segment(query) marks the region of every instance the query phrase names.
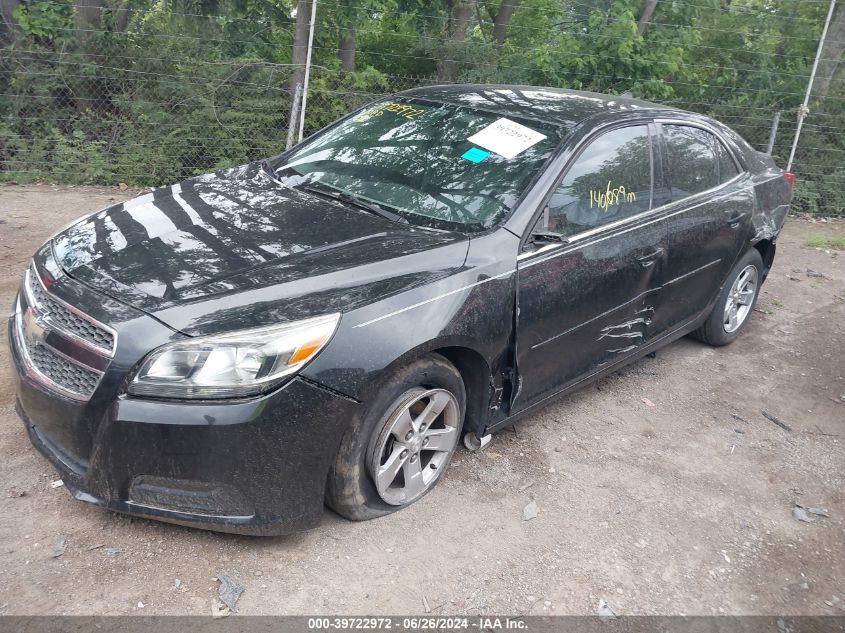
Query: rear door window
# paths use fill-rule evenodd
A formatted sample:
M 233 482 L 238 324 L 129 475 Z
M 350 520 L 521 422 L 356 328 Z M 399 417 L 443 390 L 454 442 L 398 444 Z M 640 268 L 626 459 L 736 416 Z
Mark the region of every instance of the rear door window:
M 732 179 L 739 173 L 732 158 L 720 140 L 713 134 L 703 129 L 687 125 L 663 124 L 662 129 L 664 172 L 670 188 L 670 200 L 676 201 L 713 188 Z
M 636 125 L 606 132 L 591 142 L 570 167 L 549 201 L 547 230 L 568 236 L 620 220 L 648 210 L 651 204 L 652 168 L 651 147 L 647 125 Z

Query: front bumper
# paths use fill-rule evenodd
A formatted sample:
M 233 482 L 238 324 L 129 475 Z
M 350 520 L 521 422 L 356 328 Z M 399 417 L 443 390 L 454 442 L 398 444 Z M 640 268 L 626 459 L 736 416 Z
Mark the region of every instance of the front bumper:
M 315 526 L 322 516 L 326 476 L 345 428 L 358 413 L 359 403 L 304 378 L 295 378 L 272 393 L 253 399 L 209 402 L 166 401 L 131 397 L 121 393 L 127 370 L 123 367 L 107 369 L 91 400 L 82 402 L 64 396 L 27 370 L 13 319 L 9 320 L 9 345 L 15 369 L 17 394 L 16 407 L 34 446 L 57 468 L 70 494 L 80 500 L 122 513 L 218 531 L 264 535 L 284 534 Z

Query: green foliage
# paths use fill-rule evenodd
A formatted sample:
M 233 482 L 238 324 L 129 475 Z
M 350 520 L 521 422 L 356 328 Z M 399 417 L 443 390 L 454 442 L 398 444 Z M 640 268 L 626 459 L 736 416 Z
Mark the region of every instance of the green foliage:
M 13 14 L 21 33 L 0 45 L 0 180 L 27 181 L 41 179 L 77 183 L 156 185 L 280 152 L 287 140 L 295 0 L 103 0 L 102 10 L 94 10 L 94 23 L 82 28 L 72 0 L 32 0 L 20 3 Z M 784 116 L 773 154 L 785 166 L 800 105 L 827 8 L 826 3 L 789 0 L 696 0 L 690 3 L 661 0 L 643 35 L 636 27 L 643 0 L 520 0 L 501 48 L 493 41 L 493 22 L 501 4 L 498 0 L 479 0 L 462 39 L 455 36 L 452 15 L 456 0 L 333 0 L 319 4 L 304 130 L 311 132 L 382 94 L 439 81 L 530 84 L 633 95 L 710 114 L 731 126 L 758 148 L 765 147 L 773 114 L 780 109 Z M 845 86 L 838 80 L 823 98 L 813 100 L 794 166 L 798 176 L 794 209 L 808 213 L 843 213 L 832 194 L 845 184 L 845 136 L 831 131 L 845 128 Z M 351 27 L 357 35 L 356 71 L 342 73 L 337 53 L 339 36 Z
M 75 129 L 68 134 L 63 134 L 57 129 L 52 129 L 51 134 L 55 139 L 55 146 L 53 150 L 53 158 L 59 165 L 72 166 L 84 165 L 84 169 L 79 171 L 77 177 L 72 180 L 82 184 L 89 184 L 101 182 L 107 178 L 114 178 L 114 173 L 109 167 L 109 159 L 104 152 L 106 143 L 102 141 L 90 141 L 84 131 Z
M 808 238 L 807 245 L 812 248 L 816 248 L 826 250 L 836 250 L 845 251 L 845 237 L 838 236 L 834 237 L 825 237 L 816 236 Z
M 13 11 L 13 17 L 17 22 L 23 32 L 34 39 L 56 42 L 70 38 L 69 30 L 73 27 L 73 0 L 64 0 L 54 2 L 27 2 L 19 4 Z

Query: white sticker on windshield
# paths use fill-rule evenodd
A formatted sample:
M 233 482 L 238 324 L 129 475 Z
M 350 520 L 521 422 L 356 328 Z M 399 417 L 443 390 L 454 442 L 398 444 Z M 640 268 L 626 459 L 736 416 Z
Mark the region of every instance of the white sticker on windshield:
M 514 157 L 545 138 L 546 136 L 518 123 L 505 118 L 500 118 L 467 139 L 469 142 L 509 159 Z

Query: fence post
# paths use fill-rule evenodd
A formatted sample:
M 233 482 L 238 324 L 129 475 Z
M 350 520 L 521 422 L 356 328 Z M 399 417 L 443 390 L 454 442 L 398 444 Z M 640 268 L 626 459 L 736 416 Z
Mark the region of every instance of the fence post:
M 302 141 L 303 137 L 304 123 L 306 111 L 307 98 L 310 75 L 313 42 L 316 14 L 317 0 L 311 0 L 311 16 L 306 61 L 301 104 L 298 137 L 298 142 Z
M 766 153 L 770 155 L 772 154 L 773 148 L 778 130 L 781 113 L 780 111 L 777 111 L 774 116 L 772 123 L 769 140 L 768 141 Z
M 831 0 L 830 6 L 821 36 L 812 68 L 803 103 L 799 108 L 798 113 L 798 120 L 797 127 L 786 169 L 786 171 L 791 171 L 792 164 L 800 135 L 804 119 L 809 112 L 808 103 L 815 77 L 820 57 L 835 7 L 836 0 Z
M 293 100 L 289 118 L 286 145 L 286 149 L 288 149 L 294 144 L 295 130 L 298 126 L 300 109 L 300 101 L 302 93 L 302 84 L 297 83 L 292 98 Z

